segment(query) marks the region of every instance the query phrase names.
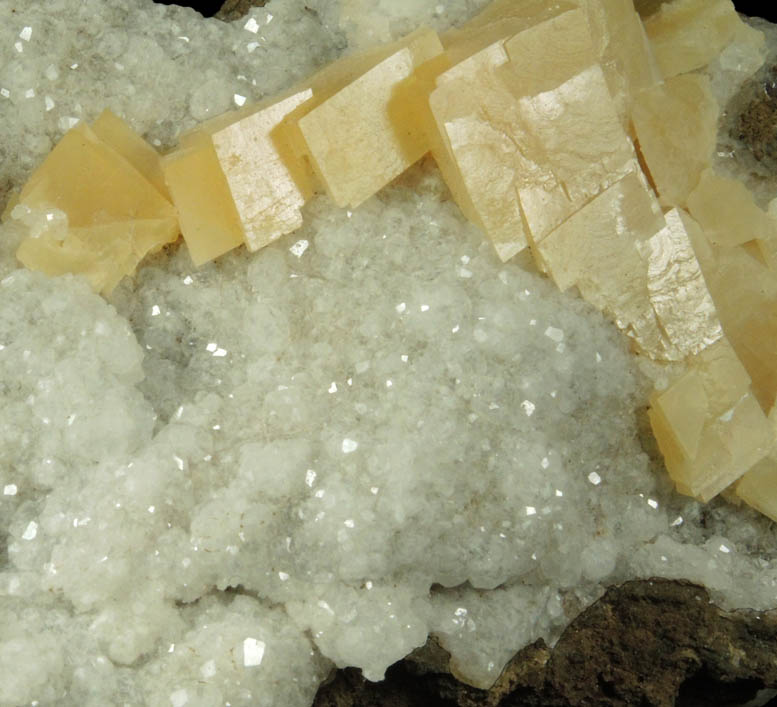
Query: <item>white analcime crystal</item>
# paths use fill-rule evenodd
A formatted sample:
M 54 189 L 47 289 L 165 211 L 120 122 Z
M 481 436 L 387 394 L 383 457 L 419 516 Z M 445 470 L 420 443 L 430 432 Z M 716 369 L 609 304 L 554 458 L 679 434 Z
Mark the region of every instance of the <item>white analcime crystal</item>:
M 736 512 L 721 506 L 702 524 L 698 503 L 673 496 L 640 447 L 637 416 L 646 392 L 623 340 L 598 313 L 515 264 L 503 265 L 452 204 L 433 166 L 425 164 L 353 212 L 341 212 L 321 198 L 308 205 L 304 229 L 255 254 L 238 250 L 195 272 L 184 249 L 154 257 L 106 303 L 76 277 L 50 278 L 18 269 L 12 253 L 25 213 L 0 228 L 0 561 L 0 704 L 268 705 L 306 707 L 333 665 L 355 665 L 372 680 L 434 633 L 452 656 L 453 672 L 477 686 L 490 685 L 514 651 L 541 635 L 552 642 L 570 618 L 566 607 L 587 604 L 609 583 L 640 575 L 682 576 L 706 581 L 721 600 L 757 607 L 771 603 L 775 548 L 762 545 L 763 520 L 732 521 Z M 374 43 L 423 21 L 445 21 L 428 3 L 311 2 L 276 0 L 232 25 L 204 20 L 191 11 L 123 0 L 53 0 L 9 12 L 9 0 L 0 0 L 0 74 L 3 178 L 20 184 L 59 136 L 58 120 L 74 115 L 92 120 L 107 104 L 162 145 L 239 94 L 253 99 L 278 90 L 346 48 Z M 478 3 L 463 0 L 446 5 L 450 20 L 472 12 Z M 380 36 L 362 35 L 372 18 Z

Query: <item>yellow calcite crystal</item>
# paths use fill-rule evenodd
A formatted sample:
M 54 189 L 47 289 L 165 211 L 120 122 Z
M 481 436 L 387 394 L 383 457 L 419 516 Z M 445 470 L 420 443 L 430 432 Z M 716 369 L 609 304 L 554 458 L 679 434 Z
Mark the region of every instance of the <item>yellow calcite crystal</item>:
M 209 133 L 221 168 L 225 176 L 243 228 L 245 240 L 249 250 L 258 250 L 283 235 L 291 232 L 302 226 L 301 208 L 314 192 L 311 178 L 282 139 L 277 138 L 277 128 L 288 115 L 313 96 L 312 89 L 306 88 L 267 105 L 261 105 L 228 124 L 205 124 L 202 129 Z
M 519 99 L 520 113 L 528 130 L 542 146 L 547 158 L 547 164 L 561 185 L 569 203 L 568 211 L 574 211 L 637 167 L 634 149 L 622 126 L 607 87 L 602 70 L 597 64 L 584 69 L 552 90 L 523 96 Z M 561 221 L 549 220 L 540 203 L 522 195 L 521 199 L 533 240 L 539 241 Z M 520 78 L 510 85 L 520 85 Z M 534 188 L 532 198 L 538 192 Z
M 699 183 L 688 198 L 688 208 L 691 214 L 702 227 L 707 236 L 713 244 L 725 247 L 734 247 L 756 240 L 761 241 L 766 252 L 773 249 L 773 244 L 777 243 L 777 222 L 764 211 L 757 206 L 751 193 L 741 182 L 718 175 L 707 169 L 701 176 Z
M 153 219 L 175 217 L 173 206 L 130 163 L 104 142 L 85 124 L 80 123 L 65 134 L 40 167 L 33 174 L 21 193 L 18 202 L 32 208 L 57 208 L 66 213 L 71 227 L 89 226 L 101 223 L 139 219 Z
M 481 12 L 459 27 L 454 28 L 443 34 L 441 39 L 452 64 L 458 63 L 498 41 L 514 36 L 523 31 L 562 14 L 576 9 L 579 3 L 575 0 L 561 0 L 550 3 L 545 0 L 496 0 L 486 6 Z
M 433 143 L 433 154 L 456 200 L 468 218 L 481 227 L 493 243 L 500 258 L 507 260 L 526 247 L 528 242 L 516 187 L 524 175 L 541 169 L 520 149 L 527 141 L 526 131 L 517 119 L 516 100 L 494 70 L 509 61 L 502 42 L 497 42 L 442 74 L 429 98 L 431 112 L 441 137 L 437 146 Z M 546 169 L 547 179 L 554 178 Z
M 638 173 L 633 172 L 578 211 L 540 243 L 537 250 L 544 266 L 561 290 L 576 285 L 584 298 L 612 317 L 620 328 L 624 329 L 642 352 L 657 360 L 680 360 L 700 352 L 720 339 L 723 331 L 694 250 L 691 238 L 679 212 L 675 210 L 663 216 L 655 199 Z
M 757 510 L 777 522 L 777 460 L 773 453 L 754 465 L 741 479 L 737 484 L 735 490 L 737 497 L 744 501 Z
M 694 247 L 693 227 L 679 210 L 673 209 L 664 215 L 666 225 L 653 236 L 637 245 L 646 267 L 649 299 L 662 333 L 662 343 L 659 349 L 645 351 L 654 358 L 680 359 L 700 353 L 723 338 L 723 328 Z
M 631 173 L 574 214 L 537 245 L 537 254 L 558 287 L 564 291 L 576 284 L 583 298 L 610 315 L 644 350 L 654 352 L 660 358 L 665 358 L 663 337 L 650 302 L 648 288 L 647 269 L 637 246 L 637 240 L 648 240 L 665 226 L 659 206 L 637 173 Z
M 773 444 L 773 432 L 769 422 L 752 394 L 749 377 L 727 340 L 722 339 L 692 359 L 686 372 L 665 391 L 652 395 L 649 413 L 651 425 L 668 470 L 679 491 L 703 501 L 709 500 L 738 479 L 750 468 L 764 457 Z
M 725 330 L 752 379 L 754 392 L 765 412 L 771 410 L 777 397 L 777 281 L 774 276 L 775 258 L 777 251 L 777 224 L 771 216 L 757 206 L 751 193 L 739 182 L 715 174 L 708 170 L 703 174 L 699 184 L 689 197 L 688 204 L 691 213 L 703 229 L 707 251 L 699 250 L 707 281 Z
M 92 129 L 99 138 L 122 156 L 131 164 L 169 201 L 170 197 L 162 170 L 159 153 L 139 135 L 123 120 L 109 110 L 105 109 L 92 125 Z
M 683 206 L 692 190 L 696 187 L 703 171 L 710 166 L 717 135 L 718 106 L 712 94 L 708 77 L 697 74 L 688 74 L 670 78 L 661 84 L 640 92 L 635 98 L 632 114 L 635 135 L 653 182 L 664 205 Z
M 199 266 L 241 245 L 244 241 L 244 233 L 238 212 L 226 178 L 222 170 L 210 136 L 206 132 L 198 131 L 189 134 L 183 142 L 182 147 L 163 157 L 162 165 L 166 181 L 179 214 L 180 228 L 194 265 Z
M 640 17 L 635 10 L 632 0 L 581 0 L 580 5 L 585 9 L 597 56 L 618 111 L 627 126 L 634 96 L 639 92 L 660 82 L 661 73 Z
M 718 55 L 734 38 L 742 24 L 731 0 L 675 0 L 662 5 L 656 12 L 645 19 L 645 27 L 661 71 L 666 78 L 704 67 Z
M 179 233 L 176 213 L 172 205 L 134 165 L 85 124 L 79 124 L 67 133 L 31 177 L 19 195 L 17 208 L 46 212 L 55 209 L 66 214 L 68 231 L 60 235 L 45 231 L 22 242 L 16 255 L 26 267 L 54 276 L 68 272 L 85 275 L 96 290 L 108 295 L 123 276 L 130 274 L 145 255 L 176 239 Z M 131 144 L 122 121 L 108 119 L 101 122 L 103 134 L 109 121 L 113 132 L 112 143 Z
M 418 67 L 442 53 L 443 48 L 434 30 L 421 29 L 407 37 L 400 48 L 299 119 L 298 124 L 314 167 L 336 205 L 356 207 L 404 171 L 429 149 L 423 131 L 412 125 L 395 126 L 391 121 L 388 107 L 397 85 L 408 79 Z
M 511 258 L 531 241 L 537 242 L 589 200 L 636 167 L 636 159 L 595 54 L 585 14 L 579 8 L 562 12 L 491 44 L 439 75 L 429 99 L 433 122 L 442 139 L 433 145 L 433 153 L 457 201 L 467 216 L 484 229 L 503 261 Z

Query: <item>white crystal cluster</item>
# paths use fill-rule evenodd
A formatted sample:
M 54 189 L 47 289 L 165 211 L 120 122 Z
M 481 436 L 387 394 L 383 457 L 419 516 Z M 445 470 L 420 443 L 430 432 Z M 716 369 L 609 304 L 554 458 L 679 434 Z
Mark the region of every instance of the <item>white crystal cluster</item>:
M 51 279 L 19 269 L 12 256 L 21 224 L 0 227 L 0 567 L 0 705 L 307 706 L 333 666 L 358 665 L 371 680 L 434 634 L 451 654 L 453 671 L 474 684 L 488 687 L 514 652 L 540 635 L 552 641 L 575 613 L 614 581 L 651 574 L 702 580 L 730 605 L 771 606 L 777 577 L 775 533 L 767 520 L 717 504 L 705 508 L 673 494 L 643 448 L 645 387 L 622 337 L 600 315 L 517 264 L 503 265 L 452 205 L 433 164 L 427 162 L 351 214 L 319 198 L 307 207 L 305 228 L 254 255 L 239 251 L 196 271 L 183 248 L 156 256 L 106 302 L 75 277 Z M 357 31 L 371 24 L 391 36 L 422 20 L 453 21 L 473 10 L 466 1 L 430 11 L 428 3 L 321 3 L 275 0 L 232 26 L 138 0 L 58 0 L 28 7 L 0 0 L 0 149 L 5 150 L 0 180 L 17 187 L 73 117 L 93 118 L 108 105 L 161 143 L 237 99 L 273 92 L 351 45 L 371 42 Z

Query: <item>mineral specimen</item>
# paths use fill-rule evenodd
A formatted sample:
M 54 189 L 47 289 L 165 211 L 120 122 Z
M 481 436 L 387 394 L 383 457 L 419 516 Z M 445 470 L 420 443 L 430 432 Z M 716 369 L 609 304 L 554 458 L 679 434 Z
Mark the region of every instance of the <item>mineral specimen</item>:
M 718 106 L 712 94 L 707 77 L 697 74 L 686 74 L 670 78 L 658 85 L 638 93 L 635 98 L 632 115 L 634 131 L 652 181 L 663 204 L 669 206 L 685 206 L 689 194 L 699 182 L 702 171 L 710 166 L 717 135 Z
M 704 582 L 730 605 L 773 606 L 775 572 L 767 520 L 720 501 L 705 511 L 694 499 L 674 494 L 635 418 L 654 386 L 649 415 L 674 482 L 683 493 L 706 499 L 741 477 L 727 493 L 772 514 L 774 386 L 770 221 L 752 202 L 730 236 L 702 216 L 706 198 L 745 204 L 714 171 L 658 200 L 664 158 L 685 141 L 680 120 L 652 143 L 643 125 L 645 173 L 633 145 L 639 99 L 655 96 L 688 117 L 674 87 L 708 84 L 687 71 L 660 83 L 640 21 L 628 1 L 590 0 L 580 3 L 502 0 L 454 31 L 448 25 L 472 11 L 468 1 L 450 2 L 439 17 L 428 3 L 273 1 L 234 26 L 211 25 L 172 7 L 154 14 L 140 3 L 54 0 L 74 37 L 91 37 L 77 67 L 50 27 L 51 11 L 28 3 L 0 28 L 0 114 L 19 135 L 2 148 L 40 159 L 76 114 L 97 115 L 107 101 L 165 149 L 161 186 L 153 154 L 106 114 L 92 139 L 166 209 L 165 216 L 119 212 L 104 222 L 81 224 L 60 204 L 13 204 L 0 234 L 0 523 L 0 704 L 253 704 L 306 707 L 332 666 L 356 665 L 371 680 L 434 633 L 460 677 L 481 688 L 492 684 L 512 652 L 541 635 L 552 642 L 574 614 L 610 584 L 640 575 L 684 577 Z M 52 278 L 17 268 L 11 253 L 37 247 L 51 272 L 80 272 L 105 293 L 159 240 L 173 209 L 161 195 L 166 187 L 177 205 L 187 246 L 165 251 L 102 300 L 77 277 Z M 741 81 L 748 70 L 715 61 L 703 70 L 716 97 L 725 76 Z M 440 163 L 449 192 L 429 159 L 366 199 L 426 150 Z M 388 46 L 352 33 L 375 19 Z M 630 334 L 634 356 L 592 303 Z M 738 25 L 732 36 L 733 54 L 753 38 Z M 77 184 L 81 153 L 62 172 Z M 719 167 L 707 154 L 689 167 Z M 82 126 L 59 142 L 66 146 L 87 130 Z M 548 277 L 531 272 L 533 256 Z M 360 208 L 336 210 L 333 200 Z

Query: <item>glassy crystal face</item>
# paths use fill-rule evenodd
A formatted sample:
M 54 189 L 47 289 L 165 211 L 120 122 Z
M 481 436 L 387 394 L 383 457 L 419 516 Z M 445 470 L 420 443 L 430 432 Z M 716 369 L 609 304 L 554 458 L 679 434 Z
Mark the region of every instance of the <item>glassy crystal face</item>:
M 312 162 L 327 191 L 338 206 L 356 207 L 402 173 L 428 150 L 423 134 L 413 124 L 393 125 L 389 111 L 391 98 L 398 85 L 411 77 L 416 69 L 442 53 L 443 48 L 435 31 L 422 29 L 407 37 L 393 53 L 314 108 L 299 120 L 299 126 Z

